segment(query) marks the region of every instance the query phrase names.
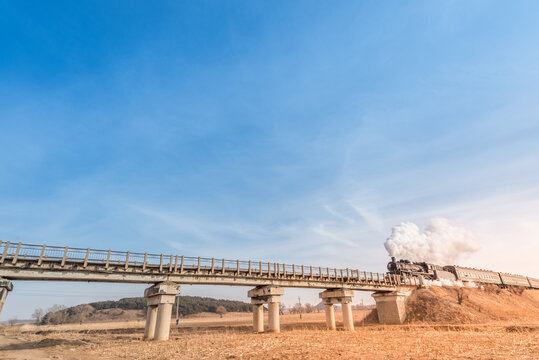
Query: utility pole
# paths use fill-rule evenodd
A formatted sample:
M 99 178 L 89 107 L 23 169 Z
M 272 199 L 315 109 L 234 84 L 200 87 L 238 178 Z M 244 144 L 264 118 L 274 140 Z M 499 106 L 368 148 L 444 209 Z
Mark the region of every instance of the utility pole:
M 179 295 L 176 295 L 176 299 L 175 297 L 176 303 L 176 324 L 178 328 L 179 322 Z

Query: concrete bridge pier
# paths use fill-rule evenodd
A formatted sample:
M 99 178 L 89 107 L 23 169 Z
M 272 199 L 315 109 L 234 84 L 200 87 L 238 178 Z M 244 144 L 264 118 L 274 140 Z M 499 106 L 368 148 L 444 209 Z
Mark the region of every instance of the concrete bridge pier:
M 279 314 L 280 300 L 280 296 L 272 296 L 268 301 L 268 326 L 270 332 L 279 333 L 280 331 L 280 321 Z
M 12 282 L 6 279 L 0 278 L 0 314 L 7 297 L 8 291 L 12 291 L 13 287 Z
M 335 318 L 334 305 L 325 303 L 325 305 L 326 323 L 329 330 L 336 330 Z
M 263 305 L 268 303 L 268 330 L 271 332 L 280 333 L 279 307 L 280 308 L 281 297 L 284 293 L 284 288 L 273 286 L 259 286 L 247 292 L 253 306 L 253 330 L 258 333 L 264 331 Z
M 261 303 L 259 304 L 253 304 L 253 331 L 259 333 L 264 332 L 264 313 L 263 304 Z
M 319 296 L 322 300 L 325 306 L 327 326 L 329 330 L 336 330 L 334 308 L 334 304 L 340 303 L 342 308 L 344 329 L 350 331 L 354 331 L 354 325 L 351 305 L 353 294 L 353 290 L 343 289 L 329 289 L 319 294 Z
M 147 311 L 145 328 L 144 339 L 153 339 L 155 334 L 155 329 L 158 309 L 157 305 L 147 305 Z
M 145 290 L 145 296 L 147 299 L 147 314 L 144 339 L 152 340 L 168 340 L 169 338 L 171 317 L 172 313 L 172 308 L 176 295 L 180 294 L 181 288 L 178 284 L 171 282 L 161 282 Z
M 403 324 L 406 318 L 406 301 L 411 292 L 394 291 L 396 292 L 376 292 L 372 295 L 376 302 L 376 306 L 379 322 L 383 324 Z
M 344 298 L 341 302 L 341 306 L 343 314 L 343 319 L 344 329 L 348 331 L 354 331 L 354 323 L 352 310 L 351 301 L 351 297 L 347 298 Z

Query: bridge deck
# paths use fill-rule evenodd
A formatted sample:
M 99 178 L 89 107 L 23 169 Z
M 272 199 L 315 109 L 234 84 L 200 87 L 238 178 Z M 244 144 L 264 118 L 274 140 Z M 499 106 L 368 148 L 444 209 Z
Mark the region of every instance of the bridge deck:
M 246 261 L 159 254 L 139 253 L 105 250 L 99 250 L 4 242 L 0 241 L 0 277 L 12 280 L 86 281 L 101 282 L 144 283 L 154 283 L 168 280 L 183 284 L 205 284 L 245 286 L 274 285 L 286 287 L 317 288 L 346 288 L 355 290 L 378 291 L 393 291 L 401 288 L 418 286 L 419 282 L 417 278 L 399 276 L 361 271 L 354 269 L 340 269 L 315 266 L 294 265 L 256 261 Z

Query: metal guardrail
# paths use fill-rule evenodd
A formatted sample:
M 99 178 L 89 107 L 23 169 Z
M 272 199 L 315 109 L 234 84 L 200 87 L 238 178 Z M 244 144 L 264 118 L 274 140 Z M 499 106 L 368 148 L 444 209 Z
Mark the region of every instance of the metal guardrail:
M 315 266 L 295 265 L 255 261 L 247 261 L 159 254 L 125 252 L 121 251 L 103 250 L 64 247 L 5 242 L 0 241 L 0 266 L 16 266 L 21 263 L 31 263 L 41 267 L 51 263 L 64 267 L 69 265 L 76 266 L 78 270 L 86 270 L 91 271 L 96 267 L 117 271 L 148 272 L 190 274 L 198 274 L 202 276 L 218 274 L 225 276 L 262 277 L 280 279 L 284 278 L 292 280 L 311 280 L 333 282 L 362 283 L 378 285 L 419 285 L 419 280 L 414 277 L 399 276 L 392 274 L 361 271 L 354 269 L 341 269 Z

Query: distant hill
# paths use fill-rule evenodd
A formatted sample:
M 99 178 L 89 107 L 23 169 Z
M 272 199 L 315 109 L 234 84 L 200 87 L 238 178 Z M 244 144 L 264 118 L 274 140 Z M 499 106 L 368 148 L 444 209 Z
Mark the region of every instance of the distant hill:
M 85 304 L 47 313 L 42 319 L 41 324 L 56 324 L 86 322 L 95 322 L 111 320 L 121 321 L 122 320 L 132 320 L 144 318 L 144 313 L 146 309 L 146 299 L 143 297 L 136 297 L 132 298 L 125 298 L 115 301 L 104 301 Z M 215 312 L 219 306 L 223 306 L 228 312 L 251 312 L 252 308 L 251 304 L 239 301 L 224 300 L 205 297 L 187 296 L 179 296 L 179 315 L 184 316 L 204 312 Z

